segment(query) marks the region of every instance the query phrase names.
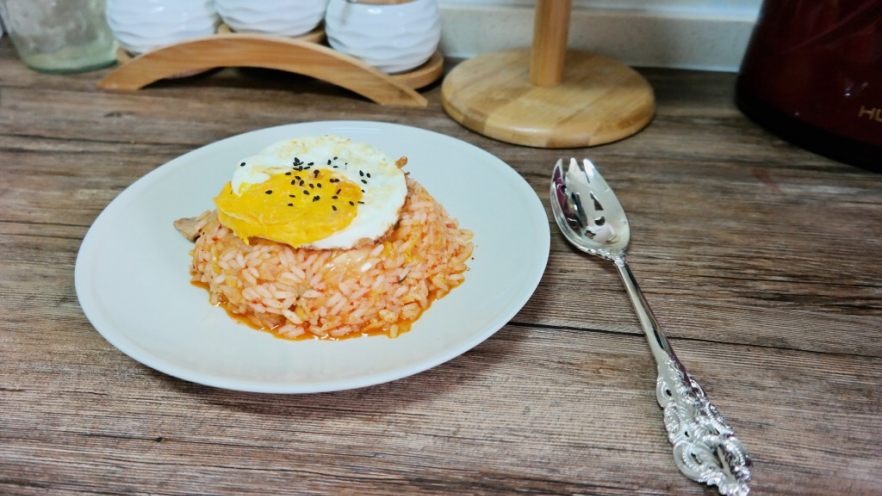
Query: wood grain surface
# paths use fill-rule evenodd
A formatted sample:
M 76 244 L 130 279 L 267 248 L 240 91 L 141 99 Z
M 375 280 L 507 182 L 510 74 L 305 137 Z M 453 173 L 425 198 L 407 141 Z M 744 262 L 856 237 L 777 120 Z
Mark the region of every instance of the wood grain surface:
M 842 165 L 790 146 L 747 121 L 732 105 L 733 74 L 641 69 L 656 91 L 659 109 L 653 124 L 632 139 L 589 150 L 542 150 L 507 145 L 470 132 L 448 118 L 441 109 L 438 85 L 427 91 L 428 108 L 388 109 L 332 86 L 303 77 L 263 70 L 221 71 L 213 75 L 163 83 L 141 93 L 106 93 L 94 87 L 107 72 L 65 76 L 40 75 L 23 67 L 5 39 L 0 44 L 0 362 L 0 495 L 88 494 L 518 494 L 711 495 L 715 492 L 685 479 L 676 471 L 654 395 L 655 367 L 615 273 L 602 262 L 579 255 L 555 231 L 547 273 L 533 298 L 510 323 L 476 349 L 431 370 L 393 383 L 332 394 L 277 396 L 230 392 L 183 382 L 141 366 L 112 347 L 91 327 L 78 306 L 72 280 L 76 254 L 84 234 L 99 212 L 131 182 L 180 154 L 237 133 L 285 123 L 329 119 L 367 119 L 415 125 L 460 138 L 496 154 L 523 175 L 545 202 L 551 165 L 560 156 L 590 156 L 616 190 L 632 221 L 632 268 L 682 360 L 703 385 L 754 457 L 754 494 L 882 495 L 882 176 Z

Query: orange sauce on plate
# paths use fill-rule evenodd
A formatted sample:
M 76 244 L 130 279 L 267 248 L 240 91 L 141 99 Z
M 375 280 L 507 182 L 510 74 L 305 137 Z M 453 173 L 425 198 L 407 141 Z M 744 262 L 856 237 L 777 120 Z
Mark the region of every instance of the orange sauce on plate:
M 247 326 L 252 329 L 272 334 L 275 338 L 291 341 L 321 340 L 326 341 L 340 341 L 354 338 L 383 335 L 393 339 L 405 333 L 410 331 L 412 324 L 421 317 L 424 312 L 439 298 L 436 294 L 431 294 L 428 299 L 429 304 L 427 308 L 422 310 L 416 318 L 412 320 L 399 320 L 392 325 L 398 325 L 398 331 L 396 336 L 392 336 L 388 329 L 372 329 L 359 332 L 354 332 L 340 337 L 326 336 L 317 336 L 308 332 L 295 337 L 286 336 L 276 331 L 276 328 L 268 328 L 253 320 L 248 315 L 238 314 L 233 311 L 223 302 L 216 305 L 224 309 L 228 316 L 239 323 Z M 203 289 L 209 292 L 209 284 L 197 281 L 191 281 L 192 285 Z M 455 286 L 450 287 L 451 291 Z

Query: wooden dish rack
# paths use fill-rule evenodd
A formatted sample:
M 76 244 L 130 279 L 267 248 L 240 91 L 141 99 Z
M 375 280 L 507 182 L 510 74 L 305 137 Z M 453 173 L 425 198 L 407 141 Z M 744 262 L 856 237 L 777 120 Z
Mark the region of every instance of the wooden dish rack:
M 311 32 L 297 38 L 234 32 L 222 24 L 216 34 L 184 41 L 156 49 L 134 57 L 120 48 L 117 55 L 120 65 L 97 85 L 101 89 L 119 91 L 135 91 L 162 79 L 185 77 L 221 67 L 242 67 L 275 69 L 308 76 L 345 88 L 381 105 L 409 107 L 427 107 L 427 100 L 415 90 L 433 83 L 444 73 L 444 55 L 439 49 L 423 65 L 409 72 L 389 75 L 349 55 L 339 52 L 324 44 L 325 33 L 321 25 Z

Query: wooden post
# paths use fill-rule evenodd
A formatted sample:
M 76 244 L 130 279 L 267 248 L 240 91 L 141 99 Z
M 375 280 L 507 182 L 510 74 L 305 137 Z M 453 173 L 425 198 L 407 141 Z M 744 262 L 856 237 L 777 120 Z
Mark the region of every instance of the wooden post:
M 530 70 L 530 82 L 534 85 L 544 87 L 551 87 L 559 85 L 563 78 L 567 47 L 568 31 L 572 0 L 537 0 L 534 22 L 534 28 Z

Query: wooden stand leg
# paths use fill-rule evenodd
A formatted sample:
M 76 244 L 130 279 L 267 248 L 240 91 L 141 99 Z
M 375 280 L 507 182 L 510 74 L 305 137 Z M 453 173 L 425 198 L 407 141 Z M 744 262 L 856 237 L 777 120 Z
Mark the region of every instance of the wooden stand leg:
M 571 5 L 571 0 L 538 0 L 534 20 L 534 30 L 530 69 L 530 80 L 533 85 L 544 87 L 553 87 L 561 83 L 564 73 Z

